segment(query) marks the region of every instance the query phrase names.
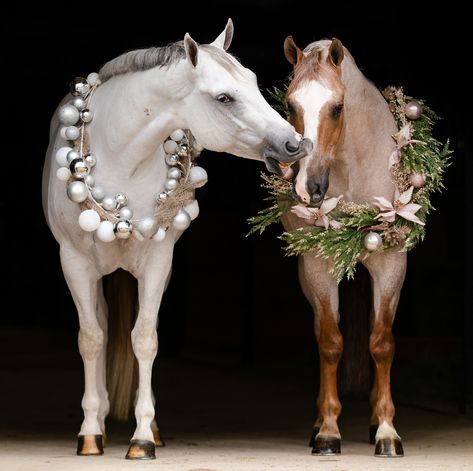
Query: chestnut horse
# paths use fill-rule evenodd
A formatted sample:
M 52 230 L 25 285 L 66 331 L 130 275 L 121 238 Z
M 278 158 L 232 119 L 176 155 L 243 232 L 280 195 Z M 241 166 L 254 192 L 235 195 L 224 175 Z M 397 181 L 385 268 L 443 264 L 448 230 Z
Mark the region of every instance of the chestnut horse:
M 337 39 L 318 41 L 310 44 L 302 51 L 289 35 L 284 44 L 285 56 L 294 67 L 293 76 L 286 95 L 291 124 L 305 137 L 314 141 L 313 152 L 300 162 L 294 181 L 294 189 L 300 202 L 309 205 L 319 205 L 326 197 L 343 195 L 346 200 L 358 203 L 371 202 L 374 196 L 382 196 L 390 201 L 394 200 L 395 188 L 387 165 L 394 143 L 391 136 L 397 132 L 396 123 L 385 100 L 377 88 L 364 77 L 350 54 Z M 393 425 L 395 411 L 390 391 L 390 370 L 394 353 L 392 326 L 406 271 L 406 253 L 394 249 L 372 254 L 362 262 L 368 270 L 371 278 L 373 298 L 369 349 L 375 365 L 375 378 L 370 397 L 372 408 L 370 442 L 376 444 L 374 456 L 403 456 L 401 440 Z M 315 330 L 320 356 L 320 389 L 317 402 L 318 411 L 311 442 L 313 453 L 325 455 L 341 452 L 341 438 L 337 422 L 341 407 L 337 391 L 337 367 L 343 350 L 343 340 L 339 328 L 339 298 L 337 282 L 330 272 L 334 261 L 321 259 L 312 251 L 299 256 L 299 276 L 303 291 L 313 308 L 315 316 Z M 286 213 L 283 222 L 286 230 L 293 230 L 308 224 L 293 213 Z

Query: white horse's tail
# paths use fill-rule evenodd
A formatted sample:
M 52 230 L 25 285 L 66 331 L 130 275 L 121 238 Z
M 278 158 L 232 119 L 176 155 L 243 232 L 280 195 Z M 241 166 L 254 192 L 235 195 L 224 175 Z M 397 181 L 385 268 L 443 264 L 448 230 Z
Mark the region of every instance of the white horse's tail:
M 131 333 L 136 317 L 138 296 L 136 279 L 126 271 L 120 269 L 104 278 L 104 292 L 108 307 L 108 335 L 107 358 L 107 387 L 110 403 L 110 415 L 116 419 L 124 421 L 128 419 L 137 385 L 137 369 L 131 341 Z

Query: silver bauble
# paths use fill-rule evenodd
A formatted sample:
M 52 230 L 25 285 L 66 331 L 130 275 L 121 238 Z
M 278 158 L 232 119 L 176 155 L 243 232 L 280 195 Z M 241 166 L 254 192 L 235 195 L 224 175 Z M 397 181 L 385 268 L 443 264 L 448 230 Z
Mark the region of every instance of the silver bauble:
M 84 110 L 85 109 L 87 105 L 85 100 L 82 97 L 78 96 L 71 101 L 71 104 L 75 107 L 80 111 Z
M 167 200 L 168 196 L 169 196 L 167 192 L 162 192 L 158 194 L 156 199 L 158 204 L 163 202 Z
M 80 159 L 80 155 L 79 152 L 73 149 L 68 152 L 66 157 L 69 164 L 73 161 L 77 159 Z
M 414 172 L 410 174 L 409 179 L 409 180 L 411 184 L 414 188 L 420 188 L 424 186 L 426 181 L 426 176 L 423 174 Z
M 165 158 L 166 164 L 169 166 L 175 166 L 179 164 L 179 157 L 175 154 L 167 154 Z
M 115 210 L 117 206 L 117 203 L 114 197 L 112 196 L 105 196 L 103 199 L 102 203 L 102 207 L 106 210 L 111 211 Z
M 169 167 L 167 174 L 167 178 L 179 180 L 181 178 L 182 174 L 181 170 L 179 168 L 175 167 L 171 167 L 170 169 Z
M 90 167 L 94 167 L 96 164 L 96 158 L 92 154 L 88 154 L 85 156 L 85 160 Z
M 171 178 L 165 181 L 165 188 L 167 191 L 171 191 L 176 189 L 179 185 L 179 184 L 178 180 Z
M 365 235 L 365 236 L 363 240 L 365 248 L 369 251 L 375 251 L 381 248 L 383 243 L 382 238 L 378 233 L 374 232 L 370 232 Z
M 105 191 L 102 186 L 96 185 L 95 185 L 93 189 L 91 191 L 93 197 L 97 202 L 101 202 L 104 199 L 105 195 Z
M 128 199 L 126 195 L 124 193 L 120 192 L 121 193 L 116 194 L 115 198 L 117 205 L 118 208 L 121 208 L 127 205 L 128 203 Z
M 176 152 L 179 157 L 186 157 L 188 154 L 188 149 L 187 145 L 183 144 L 182 144 L 180 145 L 179 145 Z
M 70 83 L 70 91 L 73 96 L 80 96 L 85 94 L 89 91 L 90 87 L 85 78 L 81 77 L 75 77 Z
M 93 112 L 90 110 L 86 108 L 80 112 L 80 116 L 81 120 L 85 123 L 88 123 L 92 121 L 93 117 Z
M 185 210 L 181 209 L 177 213 L 174 217 L 173 221 L 172 222 L 173 227 L 179 230 L 184 230 L 188 228 L 190 226 L 191 222 L 191 218 L 190 216 Z
M 70 126 L 65 129 L 65 136 L 67 140 L 69 140 L 73 141 L 79 138 L 80 134 L 80 132 L 78 128 L 74 126 Z
M 130 208 L 126 206 L 120 209 L 119 214 L 120 218 L 127 220 L 130 220 L 133 216 L 133 210 Z
M 114 224 L 114 228 L 113 228 L 115 235 L 118 239 L 128 239 L 133 231 L 133 227 L 130 221 L 129 221 L 121 219 Z
M 415 101 L 411 101 L 405 105 L 404 114 L 405 112 L 406 117 L 412 120 L 415 120 L 419 118 L 422 114 L 423 110 L 422 106 L 419 102 Z
M 95 72 L 91 72 L 87 77 L 87 81 L 90 86 L 99 85 L 100 83 L 99 74 Z
M 88 195 L 88 190 L 86 186 L 83 182 L 79 181 L 74 181 L 69 183 L 67 187 L 67 195 L 72 202 L 80 203 L 86 200 Z
M 72 105 L 67 104 L 60 107 L 58 111 L 58 117 L 60 122 L 65 126 L 72 126 L 76 124 L 79 120 L 80 114 L 76 107 Z
M 83 179 L 89 172 L 89 168 L 85 162 L 81 159 L 80 158 L 78 159 L 74 159 L 70 164 L 70 169 L 71 173 L 74 178 Z
M 92 175 L 88 174 L 87 174 L 84 179 L 84 181 L 88 187 L 93 187 L 95 183 L 95 179 Z

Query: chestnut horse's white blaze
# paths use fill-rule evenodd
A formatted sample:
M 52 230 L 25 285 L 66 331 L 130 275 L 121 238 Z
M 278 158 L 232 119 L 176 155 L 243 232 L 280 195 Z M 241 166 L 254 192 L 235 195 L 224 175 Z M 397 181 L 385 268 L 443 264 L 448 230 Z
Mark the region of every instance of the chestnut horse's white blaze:
M 376 87 L 365 78 L 348 52 L 337 39 L 318 41 L 307 46 L 303 51 L 296 46 L 292 37 L 287 37 L 284 47 L 286 58 L 294 67 L 293 79 L 289 85 L 286 97 L 290 113 L 290 121 L 297 130 L 314 141 L 313 151 L 299 163 L 294 185 L 298 198 L 306 204 L 319 205 L 326 195 L 332 197 L 344 196 L 345 200 L 360 203 L 370 203 L 373 197 L 381 195 L 390 201 L 394 198 L 395 189 L 388 166 L 388 160 L 394 145 L 392 137 L 397 131 L 396 124 L 386 102 Z M 379 456 L 401 456 L 403 452 L 400 438 L 393 425 L 394 409 L 390 387 L 390 370 L 394 352 L 394 341 L 391 330 L 406 270 L 406 253 L 394 249 L 372 254 L 362 260 L 372 279 L 373 313 L 369 347 L 375 366 L 375 379 L 371 395 L 372 413 L 369 439 L 376 443 L 375 454 Z M 311 442 L 314 454 L 331 454 L 340 452 L 340 434 L 337 423 L 341 408 L 337 390 L 337 369 L 343 346 L 343 340 L 338 327 L 339 315 L 338 287 L 335 279 L 330 273 L 333 261 L 320 258 L 313 250 L 299 257 L 299 275 L 303 292 L 313 307 L 315 318 L 315 330 L 320 356 L 320 388 L 317 404 L 318 413 Z M 286 230 L 294 230 L 307 224 L 292 213 L 287 213 L 283 220 Z
M 93 175 L 109 195 L 125 191 L 134 208 L 134 218 L 140 219 L 154 213 L 156 195 L 163 191 L 167 170 L 162 142 L 176 129 L 189 129 L 201 145 L 212 150 L 223 151 L 247 158 L 264 160 L 268 168 L 275 169 L 278 161 L 289 162 L 303 157 L 311 148 L 310 142 L 302 139 L 286 121 L 265 102 L 258 88 L 254 74 L 225 52 L 232 40 L 233 26 L 230 20 L 224 30 L 212 45 L 198 45 L 187 33 L 183 42 L 164 47 L 127 53 L 106 64 L 99 73 L 102 83 L 95 91 L 89 104 L 95 118 L 87 128 L 92 153 L 99 159 Z M 108 308 L 102 288 L 102 277 L 121 268 L 133 274 L 138 282 L 139 310 L 131 335 L 131 343 L 139 367 L 139 381 L 135 410 L 137 424 L 128 458 L 154 458 L 154 442 L 156 430 L 153 392 L 151 388 L 152 365 L 158 349 L 157 316 L 162 297 L 171 269 L 173 246 L 183 231 L 170 227 L 164 240 L 159 243 L 151 239 L 105 242 L 98 240 L 94 233 L 82 231 L 77 223 L 81 208 L 66 197 L 65 184 L 56 178 L 57 165 L 54 157 L 56 150 L 66 144 L 59 132 L 60 125 L 56 113 L 51 124 L 50 142 L 43 175 L 43 203 L 48 223 L 59 245 L 62 269 L 79 314 L 79 349 L 84 362 L 85 388 L 83 399 L 84 420 L 80 429 L 78 454 L 100 454 L 109 404 L 105 374 Z M 131 388 L 132 372 L 126 365 L 133 365 L 133 360 L 116 366 L 111 381 L 116 385 Z M 120 397 L 121 406 L 126 410 L 128 397 Z
M 317 146 L 318 136 L 319 132 L 320 114 L 321 110 L 331 97 L 333 93 L 330 89 L 317 81 L 311 80 L 302 85 L 294 92 L 293 97 L 303 112 L 304 137 L 312 139 L 315 149 Z M 308 164 L 308 159 L 304 159 L 299 162 L 300 168 L 299 175 L 301 176 L 297 179 L 295 187 L 296 191 L 304 203 L 310 203 L 311 197 L 307 191 L 307 172 L 306 167 Z

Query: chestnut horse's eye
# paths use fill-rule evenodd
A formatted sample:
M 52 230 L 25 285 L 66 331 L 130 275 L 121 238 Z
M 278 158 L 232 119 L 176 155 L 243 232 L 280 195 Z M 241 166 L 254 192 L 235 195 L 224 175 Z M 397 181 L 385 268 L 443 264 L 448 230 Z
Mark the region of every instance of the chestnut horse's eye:
M 334 119 L 338 119 L 340 116 L 343 110 L 343 104 L 339 103 L 341 104 L 337 104 L 332 107 L 332 116 Z
M 288 101 L 286 105 L 287 105 L 287 109 L 289 114 L 292 115 L 295 113 L 295 109 L 292 103 Z

